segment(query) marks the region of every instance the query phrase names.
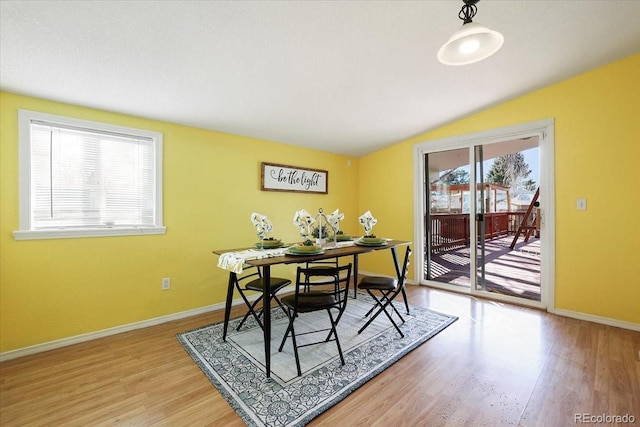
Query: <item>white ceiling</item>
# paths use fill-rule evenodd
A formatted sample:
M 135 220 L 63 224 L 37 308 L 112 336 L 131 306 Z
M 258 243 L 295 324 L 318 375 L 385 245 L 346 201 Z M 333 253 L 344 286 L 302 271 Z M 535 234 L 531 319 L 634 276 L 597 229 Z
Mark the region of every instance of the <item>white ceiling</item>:
M 627 1 L 480 1 L 475 21 L 504 33 L 504 48 L 483 62 L 454 68 L 440 64 L 435 57 L 439 48 L 462 23 L 457 16 L 463 1 L 12 1 L 0 0 L 0 86 L 1 90 L 112 111 L 275 141 L 358 157 L 483 109 L 640 51 L 640 0 Z

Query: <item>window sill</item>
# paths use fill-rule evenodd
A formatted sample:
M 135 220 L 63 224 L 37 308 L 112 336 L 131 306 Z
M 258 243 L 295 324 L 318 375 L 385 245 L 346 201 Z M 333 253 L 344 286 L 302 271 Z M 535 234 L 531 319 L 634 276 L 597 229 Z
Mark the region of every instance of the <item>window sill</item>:
M 142 227 L 120 228 L 96 228 L 74 229 L 29 230 L 18 230 L 13 232 L 14 240 L 31 240 L 52 239 L 75 238 L 102 237 L 124 236 L 143 235 L 158 235 L 166 233 L 166 227 Z

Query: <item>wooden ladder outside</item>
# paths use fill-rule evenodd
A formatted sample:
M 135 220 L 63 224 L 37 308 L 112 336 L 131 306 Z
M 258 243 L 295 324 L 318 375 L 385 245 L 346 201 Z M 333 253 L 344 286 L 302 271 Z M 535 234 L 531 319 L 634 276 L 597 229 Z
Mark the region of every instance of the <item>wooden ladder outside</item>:
M 538 216 L 535 217 L 531 225 L 528 225 L 529 219 L 533 211 L 535 203 L 537 202 L 539 195 L 539 186 L 526 212 L 510 246 L 510 249 L 514 249 L 516 243 L 520 234 L 524 231 L 525 235 L 524 241 L 527 242 L 530 237 L 533 230 L 537 230 L 538 226 Z

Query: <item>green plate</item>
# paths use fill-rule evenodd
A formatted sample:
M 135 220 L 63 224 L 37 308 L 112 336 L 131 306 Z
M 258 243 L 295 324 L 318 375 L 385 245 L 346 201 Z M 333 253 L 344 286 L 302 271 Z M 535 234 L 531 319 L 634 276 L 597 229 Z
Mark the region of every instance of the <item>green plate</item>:
M 297 251 L 294 247 L 290 247 L 292 248 L 287 249 L 285 253 L 286 255 L 307 256 L 316 255 L 324 253 L 324 250 L 321 248 L 317 250 L 313 251 Z
M 359 239 L 355 241 L 356 246 L 357 245 L 364 246 L 382 246 L 387 245 L 387 241 L 384 239 L 378 242 L 366 242 L 360 239 Z
M 283 242 L 279 241 L 277 243 L 270 241 L 265 241 L 264 245 L 262 246 L 261 247 L 261 242 L 254 243 L 254 247 L 259 248 L 263 247 L 261 248 L 269 249 L 278 248 L 283 246 Z
M 350 241 L 354 239 L 351 236 L 347 235 L 337 235 L 337 241 Z

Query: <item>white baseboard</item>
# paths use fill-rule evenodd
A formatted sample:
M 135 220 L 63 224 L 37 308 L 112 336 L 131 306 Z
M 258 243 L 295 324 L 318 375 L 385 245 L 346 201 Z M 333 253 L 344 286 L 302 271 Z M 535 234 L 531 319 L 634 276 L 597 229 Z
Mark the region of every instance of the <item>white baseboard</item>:
M 0 353 L 0 362 L 68 346 L 129 331 L 140 329 L 217 310 L 224 309 L 224 303 L 220 303 L 211 305 L 129 324 L 57 340 L 23 348 Z M 631 330 L 636 331 L 640 331 L 640 324 L 628 322 L 566 310 L 557 309 L 553 310 L 549 309 L 548 312 L 558 315 Z M 365 271 L 359 271 L 359 274 L 369 276 L 377 274 Z M 233 305 L 243 304 L 242 299 L 238 298 L 233 301 Z M 293 291 L 293 284 L 283 289 L 285 291 Z M 407 280 L 407 284 L 414 284 L 412 280 Z M 248 299 L 254 300 L 258 295 Z
M 640 324 L 636 323 L 629 322 L 598 316 L 567 310 L 559 309 L 553 309 L 549 308 L 547 312 L 566 317 L 607 325 L 635 331 L 640 331 Z
M 43 352 L 80 343 L 117 334 L 148 327 L 201 314 L 225 308 L 225 302 L 211 305 L 155 318 L 110 328 L 57 340 L 0 353 L 0 362 L 13 359 L 24 356 Z M 239 298 L 233 301 L 233 305 L 244 304 L 243 299 Z M 259 295 L 247 299 L 252 300 L 258 297 Z
M 209 312 L 224 309 L 225 302 L 176 313 L 129 324 L 61 339 L 23 348 L 0 353 L 0 362 L 13 359 L 24 356 L 43 352 L 76 344 L 121 333 L 144 328 Z M 240 305 L 245 303 L 240 298 L 233 300 L 232 305 Z M 286 292 L 294 290 L 294 285 L 284 287 L 282 291 Z M 251 302 L 260 296 L 260 294 L 247 297 Z
M 547 312 L 557 315 L 591 322 L 636 331 L 640 331 L 640 324 L 629 322 L 598 316 L 567 310 L 547 308 Z M 366 275 L 377 275 L 373 273 L 364 271 L 359 271 L 359 274 Z M 407 280 L 407 284 L 417 284 L 410 280 Z

